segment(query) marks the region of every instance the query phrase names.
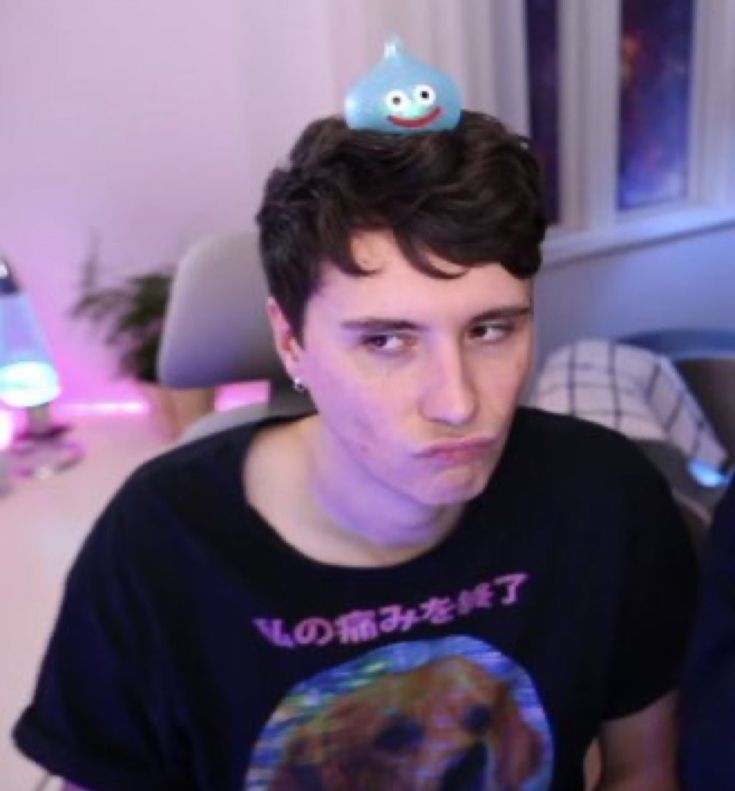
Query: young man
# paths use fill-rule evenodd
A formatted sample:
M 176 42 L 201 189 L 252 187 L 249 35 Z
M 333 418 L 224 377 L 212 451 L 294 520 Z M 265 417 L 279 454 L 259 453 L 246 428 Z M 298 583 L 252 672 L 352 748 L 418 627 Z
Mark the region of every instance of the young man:
M 702 596 L 683 684 L 682 726 L 683 734 L 682 762 L 684 787 L 690 791 L 730 791 L 735 785 L 735 756 L 732 750 L 732 742 L 735 731 L 735 524 L 735 479 L 718 507 L 708 540 L 702 579 Z
M 525 142 L 488 116 L 465 111 L 457 128 L 410 136 L 351 129 L 334 117 L 307 127 L 285 167 L 272 173 L 259 217 L 263 258 L 271 294 L 268 309 L 278 352 L 297 387 L 309 389 L 316 412 L 232 430 L 174 451 L 144 466 L 122 488 L 89 536 L 74 567 L 35 696 L 14 732 L 21 750 L 60 775 L 95 790 L 364 789 L 582 789 L 582 761 L 593 737 L 601 738 L 604 788 L 654 791 L 674 788 L 674 691 L 688 623 L 693 566 L 686 534 L 663 481 L 624 438 L 592 424 L 517 408 L 533 357 L 533 291 L 544 231 L 537 166 Z

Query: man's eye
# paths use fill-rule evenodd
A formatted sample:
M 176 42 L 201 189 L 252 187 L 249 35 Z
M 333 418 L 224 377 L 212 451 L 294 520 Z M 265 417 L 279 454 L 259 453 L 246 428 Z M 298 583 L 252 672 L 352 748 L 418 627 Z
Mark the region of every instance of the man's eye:
M 474 326 L 470 331 L 471 338 L 482 342 L 490 343 L 494 343 L 502 340 L 508 336 L 513 328 L 511 324 L 505 323 L 501 324 L 497 323 L 485 323 Z
M 363 340 L 363 344 L 373 351 L 388 353 L 397 353 L 405 350 L 408 345 L 407 339 L 401 336 L 393 334 L 379 334 L 365 337 Z

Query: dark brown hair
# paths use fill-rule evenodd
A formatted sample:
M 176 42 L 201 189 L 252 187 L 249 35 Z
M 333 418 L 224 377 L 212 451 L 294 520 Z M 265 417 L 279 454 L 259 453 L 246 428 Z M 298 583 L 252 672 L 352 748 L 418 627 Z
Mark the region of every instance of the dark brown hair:
M 390 229 L 398 246 L 414 267 L 432 277 L 448 277 L 430 264 L 426 251 L 466 267 L 496 261 L 517 278 L 532 278 L 541 264 L 540 247 L 546 227 L 542 206 L 539 168 L 526 139 L 510 131 L 495 118 L 467 110 L 454 130 L 408 135 L 350 130 L 341 118 L 331 117 L 311 122 L 293 147 L 287 165 L 273 170 L 266 185 L 263 203 L 258 214 L 261 255 L 269 288 L 297 336 L 301 336 L 306 303 L 317 288 L 325 261 L 354 276 L 369 275 L 354 259 L 350 243 L 355 232 Z

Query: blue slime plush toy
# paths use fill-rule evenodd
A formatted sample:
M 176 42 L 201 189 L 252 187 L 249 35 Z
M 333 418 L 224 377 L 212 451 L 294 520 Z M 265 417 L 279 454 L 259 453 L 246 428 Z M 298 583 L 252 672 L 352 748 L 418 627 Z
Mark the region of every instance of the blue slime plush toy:
M 458 86 L 450 76 L 427 64 L 422 63 L 406 53 L 399 38 L 394 35 L 386 44 L 383 60 L 355 84 L 345 98 L 345 121 L 351 129 L 367 129 L 390 133 L 413 134 L 454 128 L 458 123 L 462 109 L 462 98 Z

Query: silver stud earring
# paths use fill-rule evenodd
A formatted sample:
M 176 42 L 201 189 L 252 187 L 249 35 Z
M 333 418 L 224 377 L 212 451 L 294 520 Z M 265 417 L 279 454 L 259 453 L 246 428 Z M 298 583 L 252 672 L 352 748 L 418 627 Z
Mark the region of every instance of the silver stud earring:
M 292 382 L 293 390 L 298 393 L 305 393 L 307 389 L 302 380 L 298 377 L 294 377 Z

